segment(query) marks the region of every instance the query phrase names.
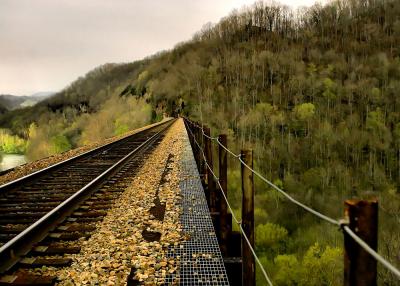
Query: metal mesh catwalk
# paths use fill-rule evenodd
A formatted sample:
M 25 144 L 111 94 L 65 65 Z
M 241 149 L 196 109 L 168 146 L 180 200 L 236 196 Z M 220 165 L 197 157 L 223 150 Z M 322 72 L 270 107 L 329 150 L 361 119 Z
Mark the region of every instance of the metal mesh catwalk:
M 171 284 L 179 282 L 179 285 L 229 285 L 228 279 L 209 211 L 200 178 L 189 141 L 187 132 L 183 139 L 184 143 L 183 155 L 181 159 L 181 179 L 180 186 L 182 197 L 181 201 L 183 212 L 181 216 L 181 222 L 184 232 L 190 238 L 179 246 L 169 249 L 168 256 L 178 258 L 179 262 L 178 272 L 167 277 L 166 284 Z

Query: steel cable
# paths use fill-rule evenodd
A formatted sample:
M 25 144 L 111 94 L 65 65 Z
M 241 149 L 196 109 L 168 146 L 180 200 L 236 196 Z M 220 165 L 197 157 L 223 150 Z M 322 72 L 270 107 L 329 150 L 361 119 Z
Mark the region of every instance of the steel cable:
M 254 174 L 259 177 L 259 178 L 277 191 L 283 195 L 289 200 L 302 208 L 324 220 L 330 223 L 335 225 L 340 226 L 340 222 L 323 214 L 309 207 L 298 201 L 281 189 L 249 166 L 241 159 L 240 155 L 235 154 L 227 148 L 217 139 L 217 143 L 228 152 L 236 158 L 238 158 L 241 163 Z M 213 137 L 207 136 L 204 132 L 204 130 L 202 130 L 203 135 L 210 139 L 213 139 Z
M 238 155 L 234 153 L 223 145 L 219 140 L 217 137 L 217 140 L 216 140 L 219 145 L 234 157 L 236 158 L 240 158 L 240 154 L 238 154 Z
M 305 210 L 318 217 L 332 224 L 342 227 L 344 231 L 348 233 L 359 245 L 379 262 L 390 271 L 398 278 L 400 279 L 400 271 L 384 258 L 374 250 L 365 242 L 358 236 L 346 225 L 340 224 L 342 223 L 321 213 L 309 207 L 298 201 L 256 171 L 249 166 L 241 159 L 240 155 L 235 154 L 227 148 L 216 138 L 210 137 L 205 134 L 203 128 L 201 128 L 203 135 L 213 141 L 216 141 L 219 145 L 236 158 L 238 158 L 241 163 L 254 174 L 259 177 L 259 178 L 284 196 L 293 203 L 299 206 Z M 206 160 L 205 155 L 201 147 L 195 139 L 195 141 L 200 150 L 202 151 L 204 159 L 208 168 L 216 179 L 221 190 L 222 188 L 217 177 L 216 177 Z M 235 217 L 225 195 L 222 190 L 222 193 L 235 221 L 239 225 L 242 231 L 240 223 Z M 194 139 L 194 134 L 190 131 L 193 137 Z M 266 279 L 268 277 L 265 272 Z
M 265 182 L 273 188 L 283 195 L 289 200 L 307 211 L 330 223 L 335 225 L 340 226 L 340 222 L 321 213 L 309 207 L 298 201 L 285 192 L 260 174 L 249 166 L 239 157 L 239 161 L 247 168 L 253 173 L 257 176 L 263 181 Z
M 374 250 L 365 242 L 358 236 L 346 225 L 344 225 L 343 228 L 345 232 L 352 237 L 354 241 L 355 241 L 366 251 L 373 257 L 390 271 L 399 279 L 400 279 L 400 271 L 396 268 L 389 262 Z
M 210 171 L 218 185 L 221 193 L 231 213 L 233 219 L 237 225 L 238 225 L 243 236 L 252 253 L 252 254 L 260 268 L 267 282 L 270 286 L 274 286 L 273 285 L 266 271 L 260 261 L 253 247 L 252 247 L 250 242 L 243 229 L 241 223 L 236 217 L 230 204 L 225 194 L 224 193 L 218 177 L 217 177 L 208 163 L 205 155 L 204 152 L 199 144 L 195 138 L 194 135 L 190 129 L 189 127 L 188 129 L 191 134 L 194 141 L 203 155 L 204 162 L 208 169 Z

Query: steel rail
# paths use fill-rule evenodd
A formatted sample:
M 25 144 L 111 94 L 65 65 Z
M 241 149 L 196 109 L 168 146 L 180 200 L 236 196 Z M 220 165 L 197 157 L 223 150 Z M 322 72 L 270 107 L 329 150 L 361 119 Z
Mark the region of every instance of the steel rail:
M 169 119 L 169 120 L 157 123 L 150 127 L 146 129 L 139 131 L 136 133 L 128 135 L 116 141 L 110 142 L 85 152 L 72 157 L 39 170 L 4 184 L 0 186 L 0 193 L 13 189 L 17 187 L 21 184 L 25 183 L 47 173 L 47 172 L 55 170 L 75 161 L 85 157 L 99 152 L 102 150 L 124 141 L 131 137 L 150 130 L 160 126 L 169 122 L 173 119 Z
M 89 197 L 109 178 L 120 170 L 126 162 L 132 158 L 137 153 L 149 146 L 164 132 L 170 127 L 175 120 L 169 120 L 167 126 L 162 130 L 153 135 L 128 154 L 74 194 L 57 206 L 5 244 L 0 249 L 0 273 L 3 273 L 10 269 L 16 264 L 17 264 L 21 257 L 29 252 L 35 244 L 45 238 L 50 231 L 51 231 L 68 216 L 73 213 L 80 204 Z

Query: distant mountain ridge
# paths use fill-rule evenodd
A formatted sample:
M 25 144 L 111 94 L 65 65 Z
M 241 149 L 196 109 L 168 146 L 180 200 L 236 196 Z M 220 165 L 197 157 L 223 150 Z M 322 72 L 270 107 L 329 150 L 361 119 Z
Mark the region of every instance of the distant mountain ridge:
M 13 110 L 26 107 L 32 106 L 41 101 L 55 94 L 55 92 L 38 92 L 28 96 L 18 96 L 7 94 L 1 94 L 0 97 L 0 107 L 2 107 L 0 111 L 0 112 L 4 112 L 8 110 Z

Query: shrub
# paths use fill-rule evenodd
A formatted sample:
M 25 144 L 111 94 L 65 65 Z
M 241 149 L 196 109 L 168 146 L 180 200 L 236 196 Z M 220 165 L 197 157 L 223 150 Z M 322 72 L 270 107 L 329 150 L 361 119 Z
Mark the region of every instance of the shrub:
M 273 250 L 278 251 L 281 247 L 288 235 L 288 231 L 285 228 L 273 223 L 267 223 L 265 224 L 259 224 L 256 228 L 255 233 L 257 246 L 262 249 Z
M 26 150 L 27 146 L 27 141 L 15 135 L 10 135 L 8 131 L 6 130 L 0 130 L 0 148 L 2 152 L 9 154 L 24 154 Z
M 274 283 L 277 285 L 296 285 L 300 279 L 301 266 L 297 259 L 295 255 L 277 255 L 274 260 L 275 265 L 278 270 L 276 272 L 274 276 Z
M 333 248 L 328 246 L 324 249 L 317 243 L 309 248 L 307 252 L 303 258 L 302 267 L 302 276 L 300 281 L 300 285 L 337 285 L 341 282 L 343 262 L 342 259 L 342 251 L 338 248 Z
M 51 138 L 51 149 L 53 154 L 56 154 L 64 152 L 71 149 L 72 146 L 71 145 L 67 137 L 63 135 L 56 135 Z

